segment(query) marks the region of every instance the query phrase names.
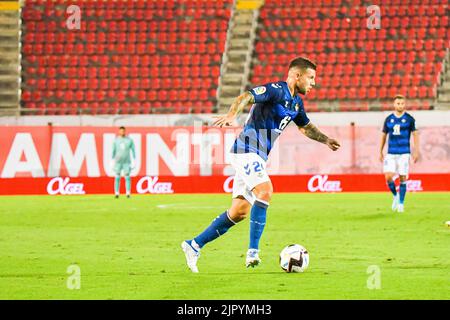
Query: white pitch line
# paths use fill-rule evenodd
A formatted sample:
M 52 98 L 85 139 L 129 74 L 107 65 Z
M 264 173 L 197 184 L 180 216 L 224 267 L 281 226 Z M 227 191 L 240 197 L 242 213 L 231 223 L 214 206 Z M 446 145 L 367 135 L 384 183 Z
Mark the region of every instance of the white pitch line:
M 208 209 L 217 208 L 216 206 L 192 206 L 176 203 L 178 204 L 171 204 L 157 205 L 156 207 L 160 209 L 200 209 L 200 208 L 204 209 Z
M 111 210 L 107 208 L 85 208 L 87 209 L 83 209 L 69 210 L 65 212 L 69 212 L 76 213 L 83 212 L 106 212 Z M 137 211 L 138 209 L 139 208 L 132 207 L 130 208 L 125 208 L 124 211 Z

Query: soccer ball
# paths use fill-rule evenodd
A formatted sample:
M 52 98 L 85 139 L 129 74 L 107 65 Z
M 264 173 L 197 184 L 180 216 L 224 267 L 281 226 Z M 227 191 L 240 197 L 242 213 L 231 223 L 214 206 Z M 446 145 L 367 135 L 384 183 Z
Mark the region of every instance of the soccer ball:
M 281 251 L 279 261 L 281 267 L 284 271 L 289 272 L 304 272 L 307 268 L 309 264 L 309 254 L 307 250 L 302 246 L 298 244 L 293 244 L 287 246 Z

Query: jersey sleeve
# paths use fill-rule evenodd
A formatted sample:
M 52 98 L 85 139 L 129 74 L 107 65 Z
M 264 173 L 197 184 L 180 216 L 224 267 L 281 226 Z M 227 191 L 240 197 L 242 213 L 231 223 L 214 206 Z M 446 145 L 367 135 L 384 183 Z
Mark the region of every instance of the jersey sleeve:
M 310 119 L 308 118 L 304 109 L 303 102 L 299 105 L 298 113 L 297 115 L 293 120 L 293 121 L 297 126 L 302 127 L 307 125 L 310 121 Z
M 415 122 L 415 120 L 412 116 L 411 118 L 410 131 L 413 132 L 417 130 Z
M 386 118 L 384 122 L 382 132 L 386 133 L 386 134 L 388 133 L 388 129 L 387 124 L 388 118 Z
M 283 89 L 281 85 L 274 83 L 270 83 L 265 85 L 256 87 L 248 91 L 253 95 L 253 96 L 255 100 L 255 103 L 274 102 L 278 101 L 282 99 L 283 99 L 284 95 Z

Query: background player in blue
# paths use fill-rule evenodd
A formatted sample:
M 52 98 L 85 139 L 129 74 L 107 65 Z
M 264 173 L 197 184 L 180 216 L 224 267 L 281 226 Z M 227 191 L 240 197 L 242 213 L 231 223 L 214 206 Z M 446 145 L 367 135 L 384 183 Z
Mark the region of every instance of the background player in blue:
M 233 187 L 233 197 L 231 207 L 220 215 L 201 233 L 196 237 L 182 242 L 181 246 L 185 254 L 188 267 L 194 272 L 198 272 L 197 263 L 201 248 L 206 244 L 224 234 L 230 228 L 247 217 L 250 212 L 250 240 L 246 260 L 246 267 L 254 267 L 260 263 L 259 252 L 259 241 L 263 232 L 266 221 L 266 214 L 271 198 L 273 190 L 271 181 L 266 171 L 266 161 L 276 139 L 292 120 L 303 134 L 312 139 L 325 144 L 332 150 L 337 150 L 340 146 L 336 140 L 329 138 L 310 122 L 305 112 L 302 99 L 298 94 L 307 94 L 315 85 L 316 65 L 308 59 L 300 57 L 295 59 L 290 63 L 286 82 L 282 81 L 270 83 L 245 92 L 234 101 L 226 115 L 216 117 L 215 125 L 220 127 L 231 125 L 239 113 L 247 107 L 252 106 L 243 130 L 236 140 L 230 154 L 231 164 L 236 171 Z
M 406 180 L 409 172 L 410 148 L 410 137 L 412 132 L 414 139 L 414 151 L 412 155 L 413 162 L 417 162 L 419 158 L 419 142 L 418 133 L 415 124 L 415 119 L 405 111 L 405 104 L 406 100 L 404 96 L 398 95 L 394 97 L 394 107 L 395 111 L 386 118 L 383 126 L 380 149 L 380 159 L 383 163 L 383 169 L 387 183 L 394 197 L 392 207 L 392 211 L 404 212 L 404 203 L 406 192 Z M 393 178 L 397 173 L 401 179 L 398 193 Z M 388 151 L 385 157 L 383 151 L 386 141 L 387 136 L 389 136 Z

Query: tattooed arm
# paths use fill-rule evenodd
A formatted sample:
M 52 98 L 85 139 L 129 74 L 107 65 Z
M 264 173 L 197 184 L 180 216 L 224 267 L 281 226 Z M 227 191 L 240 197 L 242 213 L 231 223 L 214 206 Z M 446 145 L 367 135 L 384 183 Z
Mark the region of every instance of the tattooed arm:
M 313 140 L 326 144 L 331 150 L 336 151 L 340 146 L 339 142 L 334 139 L 329 138 L 318 129 L 315 125 L 310 122 L 305 126 L 301 127 L 299 127 L 299 129 L 304 135 Z
M 227 114 L 219 116 L 215 116 L 216 119 L 213 124 L 214 125 L 219 127 L 231 125 L 234 120 L 236 119 L 237 115 L 241 112 L 247 107 L 255 103 L 254 97 L 248 90 L 235 99 L 236 100 L 232 104 Z

